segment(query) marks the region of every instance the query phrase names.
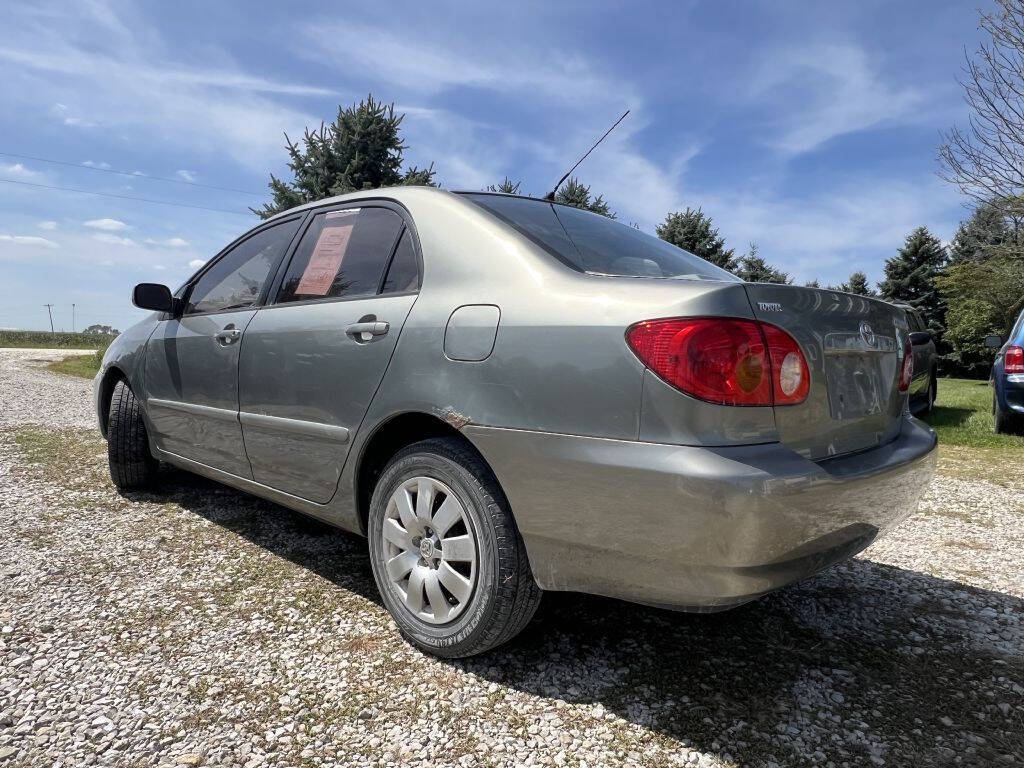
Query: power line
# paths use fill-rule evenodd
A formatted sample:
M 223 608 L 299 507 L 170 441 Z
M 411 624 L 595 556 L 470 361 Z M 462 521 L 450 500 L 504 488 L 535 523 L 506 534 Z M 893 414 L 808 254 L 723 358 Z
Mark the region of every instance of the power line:
M 222 191 L 234 192 L 259 197 L 263 197 L 265 193 L 259 193 L 248 190 L 218 186 L 181 179 L 148 175 L 139 173 L 79 164 L 72 162 L 6 152 L 0 152 L 0 156 L 53 164 L 138 178 L 148 179 L 205 188 Z
M 168 201 L 151 199 L 133 196 L 114 194 L 74 188 L 55 186 L 17 180 L 0 178 L 0 183 L 8 183 L 45 189 L 77 193 L 150 203 L 233 214 L 247 216 L 251 214 L 232 210 Z

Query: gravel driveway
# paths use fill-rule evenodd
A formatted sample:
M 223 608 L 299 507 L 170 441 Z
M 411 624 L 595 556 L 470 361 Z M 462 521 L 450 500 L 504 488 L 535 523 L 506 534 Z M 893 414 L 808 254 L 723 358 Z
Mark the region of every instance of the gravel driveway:
M 89 383 L 40 370 L 38 360 L 66 354 L 0 350 L 0 492 L 3 504 L 0 592 L 0 766 L 148 765 L 277 766 L 376 765 L 756 766 L 793 765 L 871 766 L 1024 765 L 1024 488 L 986 483 L 947 458 L 920 511 L 899 530 L 848 564 L 731 612 L 715 615 L 675 614 L 587 596 L 550 593 L 534 624 L 514 643 L 489 655 L 451 664 L 423 656 L 401 642 L 375 591 L 362 540 L 321 526 L 273 505 L 177 471 L 168 471 L 159 494 L 120 497 L 106 478 L 105 445 L 92 428 Z

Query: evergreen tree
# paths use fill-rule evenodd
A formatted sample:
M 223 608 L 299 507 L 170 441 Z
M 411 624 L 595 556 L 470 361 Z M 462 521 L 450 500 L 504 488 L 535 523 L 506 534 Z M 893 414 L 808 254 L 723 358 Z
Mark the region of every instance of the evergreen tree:
M 572 177 L 559 189 L 554 198 L 555 202 L 561 203 L 586 210 L 615 219 L 616 215 L 610 208 L 601 195 L 591 199 L 590 187 L 583 184 L 576 178 Z
M 946 302 L 937 289 L 936 279 L 946 265 L 947 253 L 941 242 L 924 227 L 919 227 L 908 235 L 903 246 L 894 257 L 887 260 L 884 269 L 884 279 L 879 285 L 880 293 L 887 299 L 908 304 L 920 311 L 939 345 L 945 327 Z
M 293 141 L 285 134 L 290 169 L 294 178 L 289 182 L 271 175 L 269 185 L 274 201 L 254 210 L 263 219 L 300 204 L 358 190 L 397 185 L 433 185 L 434 166 L 422 169 L 416 167 L 402 168 L 402 153 L 407 148 L 401 137 L 400 128 L 404 115 L 395 115 L 394 104 L 386 105 L 375 100 L 371 93 L 366 100 L 346 108 L 340 107 L 335 121 L 329 125 L 322 124 L 317 131 L 305 130 L 301 143 Z
M 955 264 L 971 261 L 976 262 L 993 255 L 1007 245 L 1020 245 L 1016 226 L 1011 227 L 1007 217 L 999 204 L 993 201 L 981 204 L 975 209 L 970 218 L 960 224 L 951 244 L 950 253 L 950 262 Z
M 788 274 L 768 264 L 763 258 L 758 255 L 758 246 L 752 242 L 748 253 L 737 261 L 734 271 L 743 281 L 753 282 L 789 284 L 793 281 Z
M 711 218 L 702 213 L 700 208 L 694 210 L 687 207 L 686 211 L 669 213 L 664 222 L 656 227 L 656 233 L 658 237 L 680 248 L 687 250 L 704 259 L 726 270 L 734 270 L 736 263 L 733 249 L 724 248 L 724 238 L 720 237 L 717 229 L 713 227 Z
M 816 279 L 805 282 L 805 287 L 812 288 L 821 288 L 819 281 Z
M 520 181 L 513 182 L 506 176 L 501 184 L 495 185 L 490 185 L 487 187 L 487 191 L 492 192 L 497 192 L 516 195 L 520 194 Z
M 878 294 L 871 288 L 865 273 L 861 271 L 855 271 L 847 281 L 838 286 L 837 290 L 844 292 L 865 296 L 875 296 Z

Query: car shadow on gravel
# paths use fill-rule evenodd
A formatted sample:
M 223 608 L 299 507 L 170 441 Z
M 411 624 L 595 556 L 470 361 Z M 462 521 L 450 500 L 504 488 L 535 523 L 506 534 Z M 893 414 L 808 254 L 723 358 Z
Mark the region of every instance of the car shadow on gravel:
M 598 597 L 548 592 L 537 618 L 518 639 L 490 654 L 444 664 L 534 696 L 585 705 L 574 717 L 621 717 L 673 742 L 669 747 L 713 753 L 741 764 L 929 765 L 1024 765 L 1024 599 L 857 558 L 788 589 L 724 613 L 704 615 L 674 613 Z M 158 500 L 171 501 L 332 582 L 379 604 L 363 540 L 264 501 L 184 473 L 170 472 Z

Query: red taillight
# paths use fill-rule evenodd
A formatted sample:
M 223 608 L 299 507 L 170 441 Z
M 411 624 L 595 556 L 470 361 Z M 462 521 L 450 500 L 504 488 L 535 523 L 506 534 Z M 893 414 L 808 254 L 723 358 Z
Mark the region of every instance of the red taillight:
M 904 344 L 903 351 L 904 355 L 901 368 L 899 382 L 899 391 L 904 392 L 908 390 L 911 383 L 913 372 L 913 361 L 912 344 L 908 339 Z
M 644 364 L 668 383 L 686 393 L 706 401 L 722 405 L 761 406 L 795 404 L 805 400 L 809 389 L 809 370 L 804 356 L 795 340 L 782 329 L 753 320 L 721 318 L 670 318 L 640 322 L 630 327 L 626 334 L 627 343 Z
M 772 382 L 775 405 L 787 405 L 803 402 L 807 396 L 810 384 L 810 376 L 806 360 L 797 342 L 787 333 L 776 326 L 760 323 L 769 348 L 769 355 L 772 366 Z
M 1008 346 L 1004 354 L 1004 372 L 1008 374 L 1017 373 L 1024 373 L 1024 348 L 1017 346 Z

